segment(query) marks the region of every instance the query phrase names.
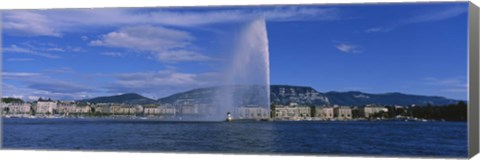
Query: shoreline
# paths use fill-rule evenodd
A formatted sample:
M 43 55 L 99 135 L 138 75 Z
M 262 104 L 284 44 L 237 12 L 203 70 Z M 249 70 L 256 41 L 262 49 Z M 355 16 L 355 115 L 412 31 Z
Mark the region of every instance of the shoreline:
M 43 116 L 20 115 L 10 116 L 12 115 L 2 115 L 1 118 L 4 119 L 74 119 L 97 120 L 139 120 L 171 122 L 226 122 L 228 121 L 205 120 L 192 118 L 188 118 L 184 119 L 180 118 L 150 117 L 146 116 L 124 116 L 120 115 L 116 116 L 61 116 L 55 115 L 51 116 L 41 115 Z M 468 122 L 466 121 L 451 121 L 430 119 L 413 118 L 409 117 L 407 118 L 403 118 L 381 119 L 368 119 L 364 118 L 352 119 L 300 119 L 243 119 L 234 119 L 229 122 L 378 122 L 383 121 L 410 122 Z

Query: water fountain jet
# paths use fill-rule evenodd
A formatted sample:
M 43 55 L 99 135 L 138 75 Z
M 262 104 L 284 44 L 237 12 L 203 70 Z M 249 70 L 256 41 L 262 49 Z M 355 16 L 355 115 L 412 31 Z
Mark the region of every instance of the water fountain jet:
M 236 44 L 230 64 L 225 73 L 225 78 L 224 83 L 217 95 L 218 109 L 222 113 L 217 115 L 224 115 L 228 112 L 233 113 L 232 115 L 234 119 L 267 119 L 270 115 L 270 84 L 269 53 L 267 32 L 266 27 L 266 23 L 264 18 L 260 18 L 252 21 L 246 25 L 239 35 Z

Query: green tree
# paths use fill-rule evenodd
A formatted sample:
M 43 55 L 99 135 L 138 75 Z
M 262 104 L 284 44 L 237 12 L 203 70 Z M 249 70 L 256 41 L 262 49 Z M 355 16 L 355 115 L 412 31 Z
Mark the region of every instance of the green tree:
M 1 101 L 5 103 L 21 103 L 25 102 L 21 99 L 17 98 L 6 97 L 8 98 L 1 98 Z

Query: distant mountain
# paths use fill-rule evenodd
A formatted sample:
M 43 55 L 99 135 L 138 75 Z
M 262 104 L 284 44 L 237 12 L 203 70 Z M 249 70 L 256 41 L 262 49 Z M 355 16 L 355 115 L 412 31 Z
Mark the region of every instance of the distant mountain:
M 359 106 L 367 104 L 399 105 L 424 105 L 428 104 L 437 105 L 443 105 L 456 103 L 459 101 L 437 96 L 430 96 L 414 95 L 399 93 L 372 94 L 355 91 L 343 92 L 327 92 L 325 93 L 319 92 L 311 87 L 305 86 L 277 85 L 270 85 L 270 102 L 273 104 L 280 104 L 285 105 L 291 103 L 295 103 L 303 105 L 323 105 L 327 104 L 334 105 L 338 105 Z M 196 89 L 176 94 L 157 100 L 162 103 L 173 103 L 177 100 L 182 99 L 194 99 L 201 102 L 210 102 L 215 95 L 219 91 L 220 87 L 213 87 L 209 88 L 204 88 Z M 246 93 L 242 87 L 237 87 L 237 92 L 241 91 Z M 250 97 L 250 98 L 254 98 L 259 95 Z
M 199 102 L 211 102 L 215 96 L 217 91 L 220 89 L 217 87 L 211 87 L 209 88 L 201 88 L 195 89 L 188 91 L 174 94 L 157 100 L 160 103 L 169 103 L 171 104 L 176 102 L 177 100 L 182 99 L 194 99 L 198 101 Z
M 330 102 L 328 98 L 325 94 L 321 93 L 310 87 L 302 86 L 279 85 L 271 85 L 270 88 L 270 99 L 272 104 L 277 104 L 286 105 L 290 103 L 295 103 L 305 105 L 320 105 L 329 104 Z
M 424 105 L 428 104 L 437 105 L 443 105 L 457 103 L 459 100 L 455 100 L 437 96 L 432 96 L 412 95 L 400 93 L 394 93 L 374 94 L 364 93 L 356 91 L 351 91 L 347 92 L 330 92 L 324 93 L 328 98 L 332 104 L 344 105 L 357 106 L 368 104 L 372 104 L 395 105 L 413 105 L 411 104 L 420 105 Z
M 273 104 L 279 104 L 286 105 L 290 103 L 295 103 L 303 105 L 336 105 L 359 106 L 367 104 L 398 105 L 424 105 L 428 104 L 437 105 L 441 105 L 452 104 L 460 101 L 437 96 L 414 95 L 399 93 L 370 94 L 357 91 L 339 92 L 327 92 L 325 93 L 319 92 L 311 87 L 305 86 L 277 85 L 270 85 L 270 102 Z M 262 92 L 258 92 L 258 88 L 247 87 L 239 85 L 240 86 L 214 87 L 193 89 L 189 91 L 178 93 L 156 100 L 150 99 L 134 93 L 130 93 L 121 95 L 101 97 L 85 100 L 82 102 L 101 103 L 123 103 L 132 104 L 175 103 L 179 100 L 192 100 L 198 103 L 205 103 L 214 102 L 217 95 L 228 94 L 227 92 L 231 92 L 235 94 L 242 94 L 244 99 L 234 100 L 234 104 L 255 104 L 255 100 L 259 99 L 258 97 L 267 96 Z
M 267 93 L 266 95 L 268 89 L 266 87 L 246 85 L 233 85 L 235 86 L 230 86 L 214 87 L 194 89 L 189 91 L 179 93 L 166 97 L 158 99 L 158 103 L 169 103 L 171 104 L 177 102 L 177 100 L 193 100 L 198 103 L 206 103 L 206 104 L 218 101 L 229 97 L 224 97 L 224 95 L 230 95 L 232 94 L 237 95 L 241 95 L 242 99 L 229 99 L 232 103 L 237 105 L 242 104 L 261 104 L 262 102 L 257 102 L 263 98 L 268 100 Z
M 116 103 L 135 104 L 149 104 L 156 103 L 156 101 L 152 99 L 144 97 L 144 96 L 134 93 L 126 93 L 126 94 L 111 96 L 98 97 L 90 99 L 82 100 L 81 101 L 81 102 L 100 103 Z

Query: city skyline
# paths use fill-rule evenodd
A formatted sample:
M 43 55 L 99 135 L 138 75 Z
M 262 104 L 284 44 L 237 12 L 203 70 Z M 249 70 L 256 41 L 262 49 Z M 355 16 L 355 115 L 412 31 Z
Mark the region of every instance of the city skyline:
M 39 10 L 20 10 L 4 11 L 2 34 L 3 67 L 2 80 L 3 96 L 33 99 L 48 97 L 55 99 L 79 99 L 116 94 L 135 92 L 151 98 L 158 98 L 200 87 L 206 87 L 218 84 L 219 71 L 232 50 L 238 32 L 250 20 L 265 16 L 270 50 L 270 84 L 281 84 L 310 86 L 321 92 L 355 90 L 372 93 L 400 92 L 409 94 L 432 95 L 463 100 L 467 99 L 467 3 L 438 3 L 363 5 L 278 6 L 248 7 L 146 8 Z

